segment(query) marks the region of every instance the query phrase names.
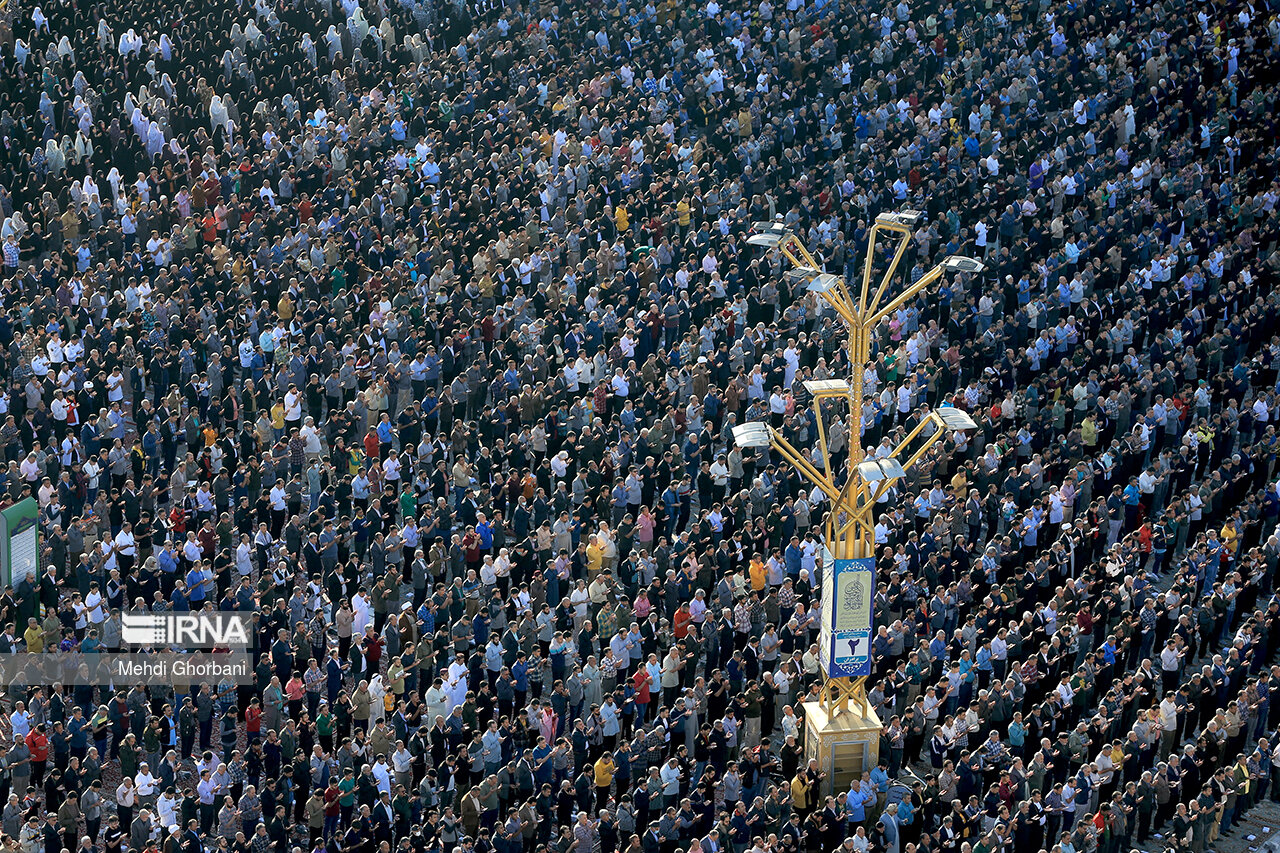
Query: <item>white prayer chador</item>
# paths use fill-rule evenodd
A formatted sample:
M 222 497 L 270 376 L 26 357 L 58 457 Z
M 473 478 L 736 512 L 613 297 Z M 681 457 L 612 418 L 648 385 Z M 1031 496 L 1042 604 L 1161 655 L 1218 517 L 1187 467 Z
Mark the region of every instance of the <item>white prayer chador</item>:
M 211 100 L 209 109 L 211 125 L 211 131 L 215 134 L 220 127 L 226 136 L 230 137 L 232 133 L 232 127 L 229 114 L 220 96 L 214 95 Z
M 118 44 L 119 53 L 123 56 L 133 53 L 140 52 L 144 44 L 143 39 L 137 35 L 133 28 L 129 28 L 126 32 L 121 35 Z
M 146 148 L 149 156 L 153 157 L 157 156 L 162 152 L 165 141 L 163 132 L 158 121 L 153 121 L 149 123 L 148 132 L 146 140 Z
M 65 169 L 66 163 L 65 158 L 61 149 L 54 140 L 50 139 L 46 145 L 45 150 L 45 155 L 46 161 L 50 174 L 57 178 Z
M 317 66 L 317 56 L 315 44 L 311 37 L 310 33 L 304 33 L 300 45 L 301 50 L 313 68 Z
M 330 25 L 324 37 L 328 50 L 330 62 L 342 55 L 342 43 L 340 34 L 337 31 L 335 26 Z
M 131 126 L 141 142 L 146 143 L 149 126 L 149 122 L 145 115 L 140 107 L 134 107 L 131 114 L 130 119 Z

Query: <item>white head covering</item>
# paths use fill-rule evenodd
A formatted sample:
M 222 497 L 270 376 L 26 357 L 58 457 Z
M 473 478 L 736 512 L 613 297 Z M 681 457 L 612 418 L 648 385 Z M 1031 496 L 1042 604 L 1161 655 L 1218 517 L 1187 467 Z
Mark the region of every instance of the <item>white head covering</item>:
M 159 122 L 151 121 L 148 128 L 147 143 L 147 149 L 149 154 L 154 156 L 160 153 L 164 146 L 164 134 Z
M 209 109 L 211 122 L 211 130 L 215 131 L 220 127 L 229 133 L 229 117 L 228 112 L 220 96 L 214 95 L 211 100 Z
M 56 177 L 65 169 L 65 158 L 60 147 L 57 144 L 55 140 L 51 139 L 46 143 L 45 150 L 45 157 L 50 173 Z

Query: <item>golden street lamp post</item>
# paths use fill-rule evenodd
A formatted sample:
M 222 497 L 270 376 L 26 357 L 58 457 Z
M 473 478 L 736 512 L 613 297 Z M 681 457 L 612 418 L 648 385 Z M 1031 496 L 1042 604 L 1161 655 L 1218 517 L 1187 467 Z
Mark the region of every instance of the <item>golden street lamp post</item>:
M 820 582 L 822 595 L 820 649 L 824 682 L 819 701 L 805 703 L 807 758 L 816 758 L 826 775 L 827 792 L 876 763 L 881 722 L 866 700 L 866 681 L 871 671 L 875 555 L 874 507 L 895 482 L 949 432 L 976 428 L 968 414 L 952 406 L 931 410 L 886 458 L 866 457 L 860 438 L 864 392 L 863 381 L 877 327 L 949 272 L 974 274 L 984 269 L 979 260 L 951 255 L 893 298 L 885 300 L 921 214 L 915 211 L 879 214 L 869 234 L 860 287 L 856 296 L 842 277 L 828 273 L 779 217 L 774 222 L 756 223 L 748 244 L 780 251 L 794 268 L 787 276 L 803 282 L 835 311 L 847 329 L 851 379 L 804 382 L 814 401 L 821 469 L 765 422 L 749 422 L 733 428 L 734 442 L 741 447 L 771 448 L 825 495 L 831 504 L 823 529 L 830 565 L 825 558 Z M 822 407 L 826 401 L 846 401 L 850 426 L 849 456 L 842 479 L 833 472 Z M 878 237 L 897 239 L 890 264 L 873 291 L 872 276 Z M 932 425 L 934 431 L 915 447 L 924 431 Z

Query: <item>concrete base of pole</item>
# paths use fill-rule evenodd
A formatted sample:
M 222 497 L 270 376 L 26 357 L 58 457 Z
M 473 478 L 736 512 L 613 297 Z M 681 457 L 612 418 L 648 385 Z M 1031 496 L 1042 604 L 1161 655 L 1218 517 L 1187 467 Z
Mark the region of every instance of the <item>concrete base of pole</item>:
M 857 707 L 845 709 L 830 717 L 820 702 L 803 702 L 805 718 L 804 746 L 805 760 L 816 759 L 820 770 L 826 773 L 820 790 L 824 796 L 849 790 L 851 781 L 875 766 L 877 761 L 882 724 L 875 712 L 869 709 L 866 718 Z

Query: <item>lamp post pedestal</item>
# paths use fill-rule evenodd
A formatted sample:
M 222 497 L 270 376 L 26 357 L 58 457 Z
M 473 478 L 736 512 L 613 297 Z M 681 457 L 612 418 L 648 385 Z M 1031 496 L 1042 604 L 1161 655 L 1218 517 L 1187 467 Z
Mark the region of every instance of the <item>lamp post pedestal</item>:
M 818 701 L 803 702 L 805 718 L 805 760 L 816 759 L 820 770 L 826 773 L 821 792 L 824 796 L 848 790 L 852 780 L 874 767 L 877 761 L 882 724 L 875 711 L 868 707 L 865 715 L 855 704 L 831 714 L 831 708 Z

